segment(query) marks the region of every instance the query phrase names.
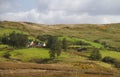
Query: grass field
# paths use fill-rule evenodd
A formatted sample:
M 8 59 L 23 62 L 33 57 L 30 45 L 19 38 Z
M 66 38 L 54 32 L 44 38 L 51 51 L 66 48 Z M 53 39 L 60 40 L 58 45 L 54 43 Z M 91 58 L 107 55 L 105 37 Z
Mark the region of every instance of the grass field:
M 10 56 L 11 59 L 19 59 L 23 61 L 29 61 L 33 59 L 48 59 L 49 57 L 49 50 L 44 48 L 24 48 L 26 49 L 21 49 L 13 50 L 9 51 Z M 62 60 L 66 58 L 70 58 L 71 55 L 70 54 L 66 52 L 62 52 L 62 53 L 59 57 L 55 58 L 58 60 Z M 1 50 L 0 52 L 0 56 L 2 56 L 7 52 L 9 52 L 5 50 Z M 2 48 L 2 45 L 1 46 Z
M 40 59 L 49 58 L 49 54 L 47 49 L 39 48 L 27 48 L 25 49 L 21 49 L 15 50 L 10 52 L 11 56 L 10 58 L 14 58 L 21 59 L 23 61 L 28 61 L 32 59 L 36 58 Z
M 4 34 L 8 34 L 14 31 L 17 32 L 22 32 L 19 30 L 11 29 L 5 28 L 7 29 L 3 28 L 0 28 L 0 36 Z
M 120 52 L 113 51 L 105 50 L 100 50 L 100 52 L 102 56 L 103 59 L 105 56 L 109 56 L 116 59 L 120 60 Z M 88 57 L 91 53 L 91 51 L 86 51 L 88 52 L 80 52 L 80 54 Z
M 113 58 L 115 58 L 119 60 L 120 60 L 120 52 L 112 51 L 105 50 L 101 50 L 100 52 L 102 55 L 102 57 L 109 56 Z
M 66 38 L 66 40 L 71 42 L 74 43 L 81 41 L 85 43 L 87 43 L 96 48 L 101 48 L 103 46 L 101 44 L 90 41 L 83 39 L 81 39 L 73 37 L 69 37 L 65 36 L 67 37 L 63 36 L 65 37 L 59 37 L 60 40 L 63 40 L 61 39 Z

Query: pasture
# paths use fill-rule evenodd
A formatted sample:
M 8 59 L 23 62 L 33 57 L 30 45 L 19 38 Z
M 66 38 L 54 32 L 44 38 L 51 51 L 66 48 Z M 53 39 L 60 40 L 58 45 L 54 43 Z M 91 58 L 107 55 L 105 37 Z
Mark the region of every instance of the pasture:
M 102 55 L 102 57 L 109 56 L 113 58 L 115 58 L 119 60 L 120 60 L 120 52 L 113 51 L 105 50 L 100 50 L 100 52 Z
M 76 37 L 72 37 L 62 36 L 64 37 L 59 37 L 60 41 L 61 40 L 64 38 L 66 38 L 67 41 L 74 43 L 76 43 L 80 41 L 86 43 L 90 44 L 92 47 L 99 48 L 103 47 L 101 44 L 90 41 L 84 39 L 74 38 Z M 79 46 L 78 45 L 78 47 L 79 47 Z

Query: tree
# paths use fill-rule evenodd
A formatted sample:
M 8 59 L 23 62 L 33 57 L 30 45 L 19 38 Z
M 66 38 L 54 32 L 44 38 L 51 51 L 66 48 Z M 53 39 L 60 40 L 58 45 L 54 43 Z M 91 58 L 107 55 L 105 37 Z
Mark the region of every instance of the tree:
M 94 49 L 90 56 L 89 57 L 90 60 L 100 60 L 101 59 L 101 55 L 98 49 Z
M 54 39 L 53 36 L 50 36 L 48 39 L 46 48 L 47 46 L 47 48 L 51 48 L 51 46 L 54 40 L 52 39 Z
M 38 39 L 41 41 L 46 42 L 44 41 L 48 41 L 49 37 L 51 37 L 51 35 L 38 35 L 37 38 Z
M 21 33 L 11 32 L 13 33 L 8 34 L 10 35 L 6 35 L 4 34 L 2 38 L 2 43 L 5 44 L 15 47 L 20 48 L 21 47 L 25 47 L 28 40 L 28 38 L 25 34 Z
M 3 34 L 2 38 L 1 36 L 1 41 L 3 44 L 7 44 L 9 40 L 7 35 L 5 34 Z
M 68 45 L 68 43 L 65 37 L 62 41 L 62 49 L 63 47 L 64 51 L 67 51 Z
M 54 59 L 56 56 L 60 56 L 61 52 L 61 43 L 58 39 L 57 37 L 51 36 L 48 40 L 48 46 L 50 49 L 49 54 L 51 59 Z

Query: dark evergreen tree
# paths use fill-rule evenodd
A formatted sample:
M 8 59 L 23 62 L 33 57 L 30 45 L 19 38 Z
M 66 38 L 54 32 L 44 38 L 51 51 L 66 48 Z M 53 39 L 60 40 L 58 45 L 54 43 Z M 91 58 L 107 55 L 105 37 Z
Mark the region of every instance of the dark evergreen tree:
M 48 39 L 46 48 L 47 46 L 47 48 L 51 48 L 52 43 L 54 42 L 53 39 L 54 39 L 53 36 L 50 36 Z
M 6 34 L 2 34 L 4 35 L 1 37 L 1 42 L 4 44 L 10 43 L 9 42 L 8 43 L 9 39 L 7 35 Z
M 2 43 L 5 44 L 7 44 L 11 46 L 20 48 L 21 47 L 25 47 L 28 40 L 28 38 L 25 34 L 21 33 L 11 32 L 13 33 L 11 33 L 8 35 L 3 35 L 2 39 Z
M 49 55 L 50 53 L 50 58 L 53 59 L 57 56 L 60 56 L 61 52 L 61 43 L 58 39 L 57 37 L 51 36 L 48 41 L 48 47 L 50 48 Z
M 64 51 L 67 51 L 68 45 L 68 43 L 65 37 L 62 41 L 62 49 L 63 47 Z

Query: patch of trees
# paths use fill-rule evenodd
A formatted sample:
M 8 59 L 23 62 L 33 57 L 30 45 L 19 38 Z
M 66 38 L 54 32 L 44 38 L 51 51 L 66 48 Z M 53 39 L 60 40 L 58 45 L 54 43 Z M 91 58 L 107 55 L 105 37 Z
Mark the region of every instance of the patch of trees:
M 47 48 L 49 48 L 51 44 L 49 42 L 51 41 L 49 40 L 51 37 L 55 37 L 59 38 L 59 36 L 46 35 L 38 35 L 36 39 L 41 40 L 39 41 L 47 42 Z M 69 43 L 67 39 L 65 38 L 61 39 L 63 40 L 58 39 L 62 44 L 62 49 L 64 49 L 66 51 L 68 47 L 69 44 L 67 43 Z
M 48 39 L 52 36 L 50 35 L 38 35 L 36 38 L 41 41 L 46 42 L 44 41 L 48 41 Z
M 4 45 L 5 44 L 9 45 L 13 47 L 22 48 L 20 47 L 25 47 L 27 42 L 28 42 L 28 38 L 27 35 L 26 35 L 22 33 L 19 33 L 13 32 L 9 34 L 10 35 L 5 34 L 2 36 L 1 41 Z
M 107 56 L 106 56 L 101 60 L 104 62 L 112 64 L 117 68 L 120 68 L 120 61 L 114 58 Z
M 61 41 L 59 41 L 57 37 L 53 36 L 51 36 L 51 38 L 50 36 L 48 40 L 47 47 L 51 50 L 49 51 L 50 59 L 54 59 L 56 56 L 60 56 L 62 47 Z
M 67 51 L 68 47 L 68 42 L 66 38 L 63 38 L 62 43 L 62 49 L 64 49 L 64 51 Z

